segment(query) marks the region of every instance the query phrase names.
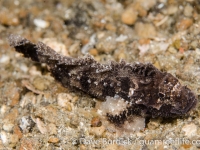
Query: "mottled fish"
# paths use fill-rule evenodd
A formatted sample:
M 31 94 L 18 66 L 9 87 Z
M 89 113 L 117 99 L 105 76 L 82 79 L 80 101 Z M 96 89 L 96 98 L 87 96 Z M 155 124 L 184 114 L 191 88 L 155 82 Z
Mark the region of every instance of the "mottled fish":
M 75 58 L 63 56 L 57 53 L 52 49 L 41 42 L 35 44 L 24 38 L 18 35 L 11 34 L 8 39 L 11 46 L 24 55 L 24 57 L 30 58 L 34 61 L 41 63 L 45 63 L 49 66 L 52 76 L 65 87 L 80 90 L 94 97 L 104 100 L 108 97 L 117 97 L 123 99 L 127 104 L 125 109 L 118 114 L 107 114 L 108 120 L 116 125 L 123 124 L 129 116 L 134 115 L 157 117 L 162 117 L 166 118 L 171 117 L 183 116 L 196 106 L 197 100 L 193 92 L 185 86 L 181 85 L 177 78 L 169 73 L 160 71 L 151 64 L 133 63 L 131 64 L 124 61 L 118 62 L 113 61 L 108 64 L 101 64 L 95 61 L 92 57 L 88 55 L 82 58 Z

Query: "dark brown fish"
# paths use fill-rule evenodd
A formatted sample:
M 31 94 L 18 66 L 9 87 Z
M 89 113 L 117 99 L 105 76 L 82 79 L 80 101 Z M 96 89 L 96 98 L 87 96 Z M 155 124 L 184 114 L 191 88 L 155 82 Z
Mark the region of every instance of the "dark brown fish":
M 183 116 L 196 106 L 197 100 L 193 92 L 185 86 L 181 85 L 177 78 L 168 73 L 160 71 L 151 64 L 134 63 L 130 64 L 123 61 L 119 62 L 112 62 L 109 64 L 101 64 L 97 62 L 90 56 L 86 56 L 83 58 L 74 58 L 63 56 L 57 53 L 52 49 L 41 42 L 35 44 L 24 38 L 18 35 L 10 35 L 8 39 L 11 46 L 15 48 L 19 52 L 24 54 L 24 57 L 30 58 L 34 61 L 41 63 L 45 63 L 49 66 L 52 76 L 65 87 L 80 90 L 94 97 L 104 100 L 108 97 L 113 97 L 117 96 L 123 99 L 127 104 L 126 109 L 116 115 L 111 114 L 107 114 L 108 119 L 113 123 L 118 124 L 123 124 L 129 116 L 134 115 L 157 117 L 162 117 L 166 118 L 171 117 Z

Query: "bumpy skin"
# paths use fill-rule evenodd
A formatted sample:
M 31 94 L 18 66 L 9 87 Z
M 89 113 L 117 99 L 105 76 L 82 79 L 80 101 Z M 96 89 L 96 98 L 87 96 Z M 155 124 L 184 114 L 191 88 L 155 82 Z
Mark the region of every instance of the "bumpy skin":
M 36 44 L 31 43 L 30 41 L 18 35 L 10 35 L 8 38 L 11 46 L 15 48 L 17 52 L 23 53 L 25 57 L 31 58 L 34 61 L 41 63 L 45 63 L 49 66 L 52 76 L 65 87 L 78 89 L 94 97 L 104 100 L 108 96 L 113 97 L 117 95 L 124 99 L 128 103 L 127 108 L 117 115 L 107 114 L 108 119 L 113 123 L 117 124 L 121 124 L 133 114 L 145 116 L 158 117 L 174 117 L 181 116 L 185 114 L 195 107 L 197 100 L 191 90 L 185 86 L 182 86 L 179 82 L 177 78 L 168 73 L 159 71 L 151 64 L 145 64 L 139 63 L 129 64 L 123 61 L 119 62 L 112 62 L 109 64 L 101 64 L 97 62 L 90 56 L 86 56 L 83 58 L 74 58 L 63 56 L 57 53 L 51 48 L 40 42 Z

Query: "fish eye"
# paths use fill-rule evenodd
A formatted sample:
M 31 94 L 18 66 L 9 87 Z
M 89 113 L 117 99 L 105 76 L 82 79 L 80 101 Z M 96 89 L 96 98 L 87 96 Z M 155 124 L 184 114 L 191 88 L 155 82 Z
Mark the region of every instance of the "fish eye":
M 160 92 L 159 91 L 158 95 L 160 98 L 164 98 L 165 96 L 165 94 Z

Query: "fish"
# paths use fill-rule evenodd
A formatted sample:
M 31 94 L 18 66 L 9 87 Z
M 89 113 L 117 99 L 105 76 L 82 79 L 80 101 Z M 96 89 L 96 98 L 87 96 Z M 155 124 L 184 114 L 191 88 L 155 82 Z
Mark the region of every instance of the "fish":
M 8 38 L 9 43 L 17 52 L 22 53 L 24 57 L 29 58 L 33 61 L 40 63 L 45 63 L 48 67 L 51 74 L 55 79 L 57 81 L 67 88 L 83 92 L 91 96 L 104 101 L 109 98 L 114 101 L 117 100 L 124 102 L 123 109 L 119 109 L 118 113 L 110 111 L 106 114 L 108 120 L 115 125 L 121 125 L 129 118 L 134 115 L 156 118 L 156 117 L 171 118 L 187 115 L 197 104 L 197 99 L 192 91 L 186 86 L 181 85 L 181 84 L 176 77 L 169 73 L 160 71 L 150 63 L 127 63 L 124 59 L 119 62 L 111 61 L 106 64 L 102 64 L 94 60 L 92 56 L 86 55 L 81 58 L 75 58 L 61 55 L 48 46 L 41 42 L 35 44 L 20 35 L 10 34 Z M 120 107 L 117 104 L 115 107 Z

